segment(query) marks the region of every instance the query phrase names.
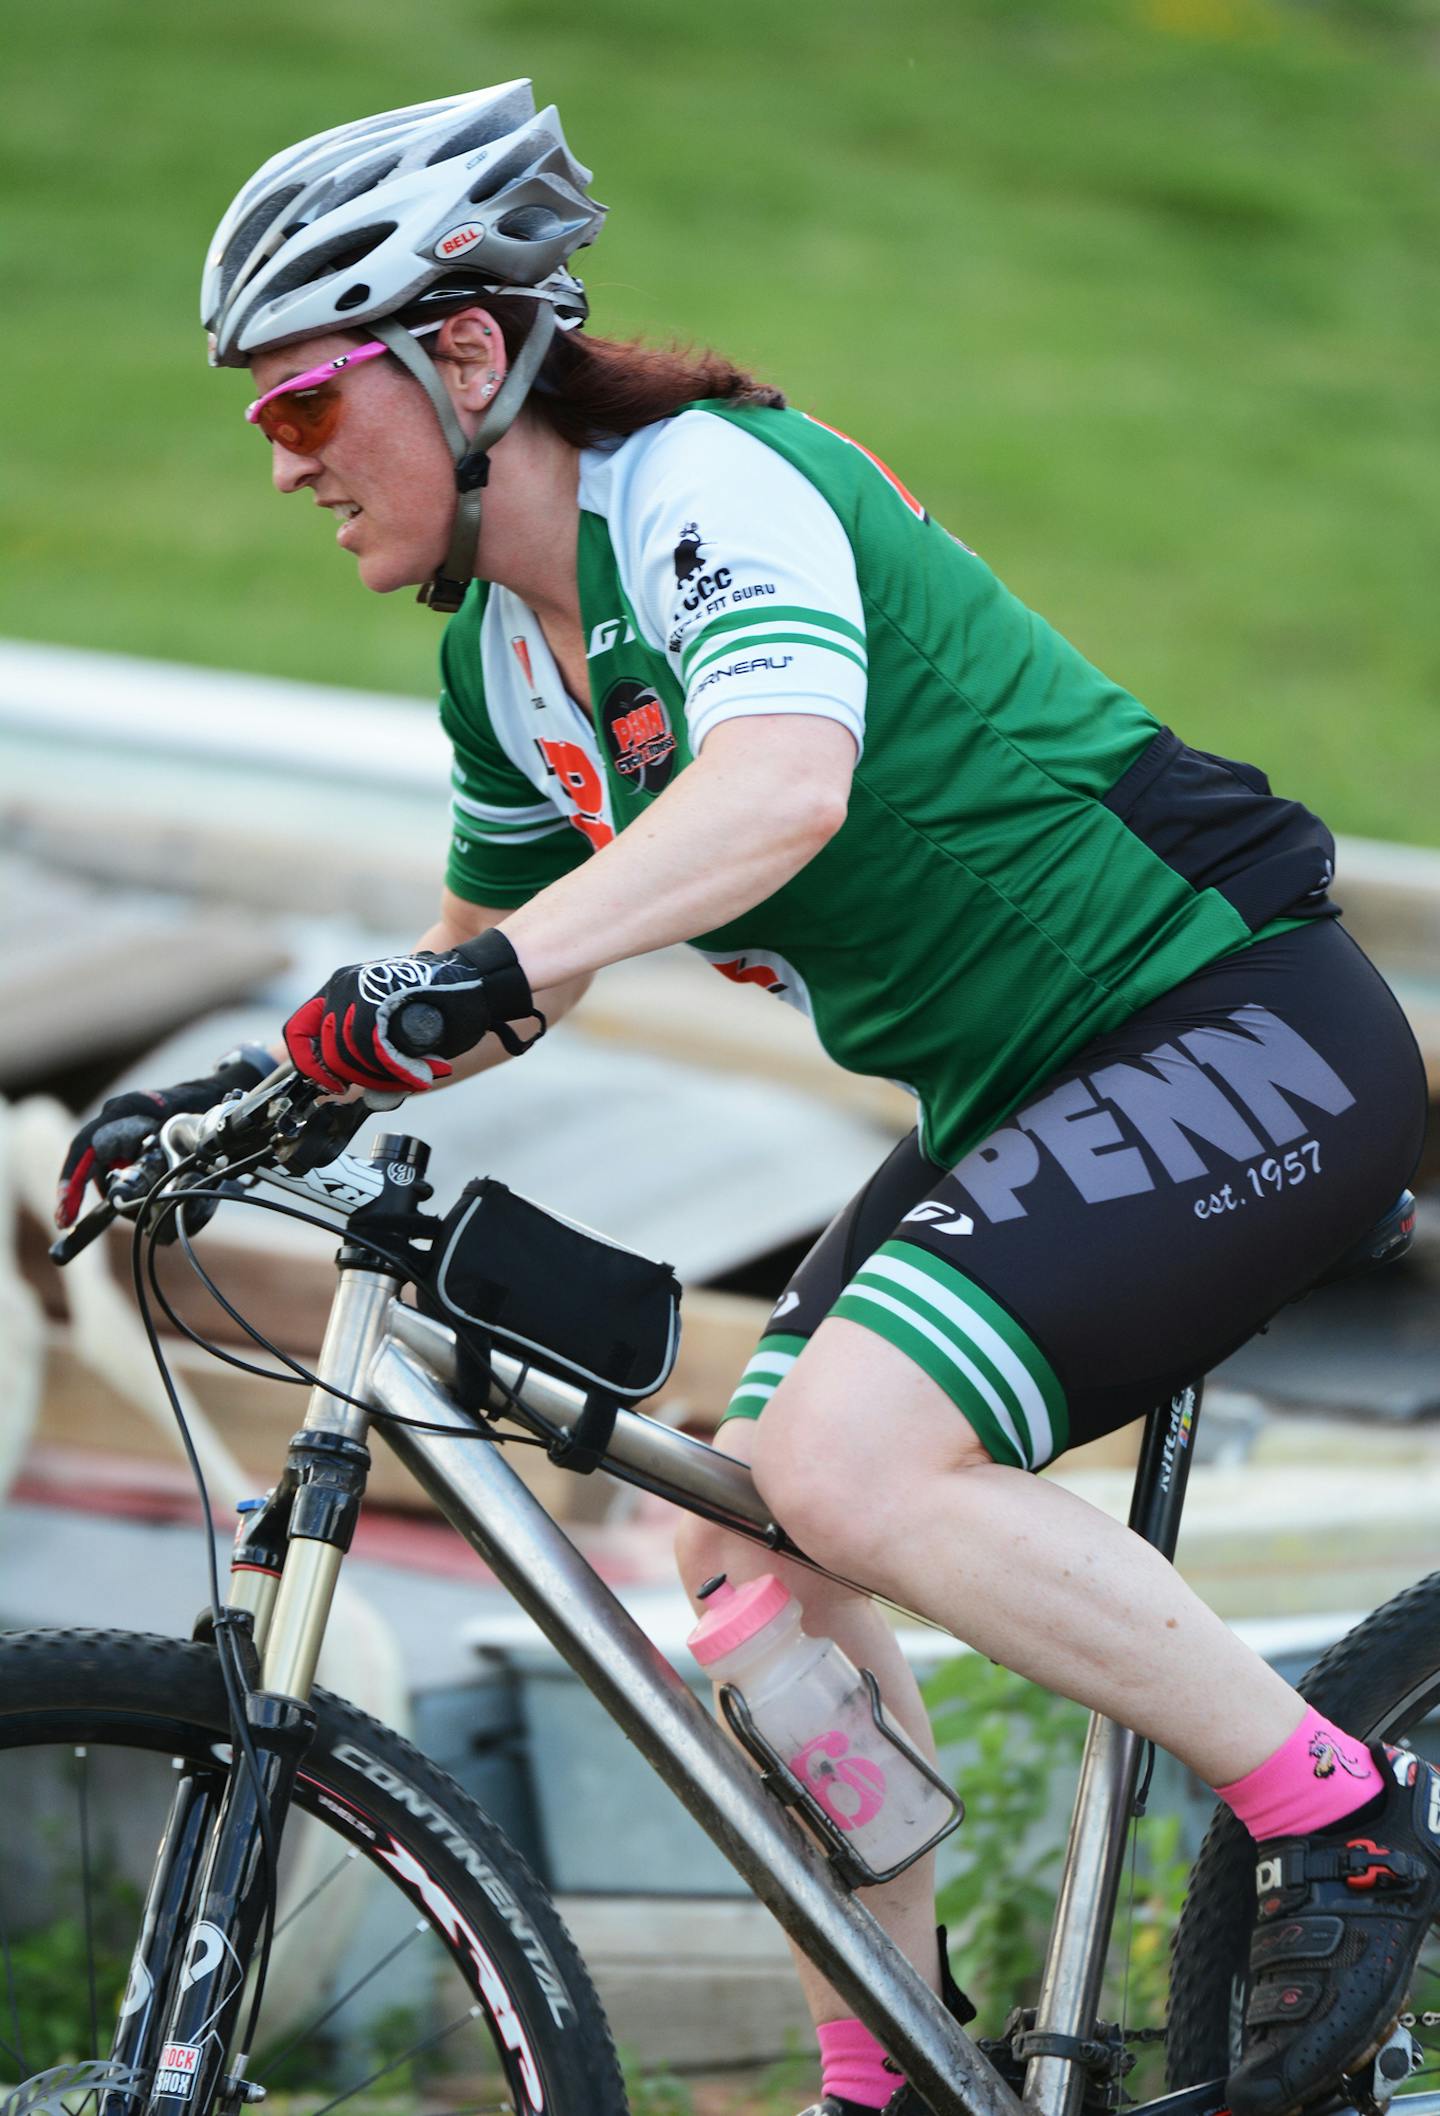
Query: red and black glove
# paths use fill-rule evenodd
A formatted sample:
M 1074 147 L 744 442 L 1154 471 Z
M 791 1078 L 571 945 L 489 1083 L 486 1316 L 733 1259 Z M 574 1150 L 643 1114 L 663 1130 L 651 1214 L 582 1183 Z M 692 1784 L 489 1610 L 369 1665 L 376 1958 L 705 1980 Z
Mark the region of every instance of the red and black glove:
M 87 1182 L 93 1178 L 99 1190 L 104 1176 L 136 1162 L 146 1143 L 173 1114 L 206 1112 L 234 1091 L 251 1089 L 274 1070 L 276 1061 L 262 1046 L 244 1046 L 220 1059 L 213 1074 L 162 1090 L 131 1090 L 109 1098 L 96 1116 L 78 1129 L 62 1166 L 55 1210 L 56 1224 L 63 1229 L 72 1225 L 78 1216 Z M 186 1224 L 192 1231 L 197 1223 L 192 1217 Z
M 296 1010 L 285 1025 L 284 1038 L 291 1059 L 301 1074 L 335 1094 L 354 1086 L 385 1093 L 423 1091 L 454 1070 L 446 1061 L 471 1049 L 492 1030 L 512 1056 L 526 1049 L 546 1027 L 535 1008 L 529 984 L 508 940 L 496 928 L 447 953 L 382 958 L 337 969 L 321 991 Z M 444 1028 L 423 1057 L 410 1055 L 395 1038 L 395 1016 L 417 999 L 439 1012 Z M 539 1023 L 536 1035 L 522 1040 L 507 1024 L 527 1017 Z

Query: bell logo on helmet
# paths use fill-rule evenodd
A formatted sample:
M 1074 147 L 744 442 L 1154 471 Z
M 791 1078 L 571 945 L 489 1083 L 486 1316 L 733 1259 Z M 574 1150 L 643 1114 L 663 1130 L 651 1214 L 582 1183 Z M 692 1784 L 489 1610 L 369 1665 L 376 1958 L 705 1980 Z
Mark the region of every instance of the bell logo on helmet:
M 465 253 L 484 240 L 487 230 L 483 222 L 471 221 L 452 228 L 433 245 L 433 254 L 436 258 L 448 261 Z

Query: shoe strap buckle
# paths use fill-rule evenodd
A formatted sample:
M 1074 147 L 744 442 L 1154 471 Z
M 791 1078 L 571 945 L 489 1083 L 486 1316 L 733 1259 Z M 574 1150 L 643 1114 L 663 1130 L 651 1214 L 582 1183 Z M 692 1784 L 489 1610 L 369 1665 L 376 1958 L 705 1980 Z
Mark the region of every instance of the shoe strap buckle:
M 1368 1890 L 1407 1886 L 1412 1876 L 1403 1869 L 1394 1852 L 1366 1837 L 1348 1841 L 1344 1849 L 1341 1860 L 1341 1875 L 1347 1886 L 1357 1890 Z

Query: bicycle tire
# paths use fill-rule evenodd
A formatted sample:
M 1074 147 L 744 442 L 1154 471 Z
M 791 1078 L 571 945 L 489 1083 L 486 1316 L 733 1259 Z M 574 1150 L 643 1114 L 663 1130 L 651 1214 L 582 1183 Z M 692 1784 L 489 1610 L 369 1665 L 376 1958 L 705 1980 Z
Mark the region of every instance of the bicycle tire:
M 356 1852 L 404 1898 L 404 1932 L 428 1927 L 468 1995 L 467 2039 L 476 2020 L 487 2032 L 505 2098 L 475 2107 L 511 2107 L 520 2116 L 626 2116 L 626 2096 L 608 2024 L 584 1964 L 544 1888 L 503 1833 L 447 1775 L 401 1737 L 337 1696 L 317 1688 L 312 1698 L 318 1725 L 298 1781 L 294 1806 L 335 1835 L 338 1876 Z M 225 1766 L 229 1725 L 218 1658 L 208 1645 L 142 1634 L 92 1631 L 32 1632 L 0 1636 L 0 1760 L 49 1743 L 88 1758 L 90 1751 L 112 1749 L 164 1758 L 168 1785 L 175 1759 Z M 33 2072 L 57 2060 L 55 2053 L 25 2050 L 11 1941 L 6 1932 L 0 2022 Z M 88 1937 L 91 1913 L 87 1877 L 84 1927 Z M 92 1958 L 90 2009 L 96 2016 L 95 1975 Z M 439 2093 L 438 2105 L 454 2107 L 455 2095 Z
M 1166 2073 L 1174 2088 L 1226 2076 L 1238 2059 L 1249 1940 L 1254 1920 L 1254 1841 L 1227 1808 L 1219 1807 L 1197 1857 L 1173 1942 Z M 1440 1574 L 1436 1572 L 1382 1606 L 1323 1655 L 1297 1686 L 1308 1701 L 1346 1730 L 1367 1740 L 1398 1740 L 1412 1733 L 1440 1703 Z

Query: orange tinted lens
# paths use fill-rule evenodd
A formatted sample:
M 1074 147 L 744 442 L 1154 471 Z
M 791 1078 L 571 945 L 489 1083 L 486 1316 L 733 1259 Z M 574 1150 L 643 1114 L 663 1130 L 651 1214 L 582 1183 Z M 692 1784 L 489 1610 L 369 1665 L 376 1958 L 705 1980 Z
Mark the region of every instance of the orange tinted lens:
M 279 396 L 259 412 L 256 422 L 267 439 L 295 453 L 311 454 L 331 437 L 338 423 L 342 397 L 336 384 L 325 383 L 316 387 Z

